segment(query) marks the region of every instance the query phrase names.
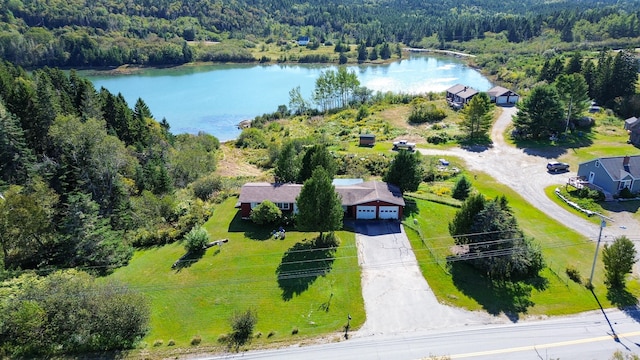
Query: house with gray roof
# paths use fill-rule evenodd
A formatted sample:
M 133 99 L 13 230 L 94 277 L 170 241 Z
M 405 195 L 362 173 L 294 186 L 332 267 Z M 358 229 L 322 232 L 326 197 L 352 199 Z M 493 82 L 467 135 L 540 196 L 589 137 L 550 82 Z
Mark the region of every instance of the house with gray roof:
M 626 118 L 624 125 L 624 129 L 629 133 L 629 138 L 628 142 L 636 146 L 640 147 L 640 119 L 636 117 L 632 117 L 627 119 Z
M 446 98 L 450 105 L 451 106 L 458 109 L 462 107 L 472 99 L 476 95 L 480 92 L 479 91 L 470 87 L 460 84 L 456 84 L 446 90 Z
M 495 103 L 498 105 L 508 105 L 517 103 L 519 99 L 519 95 L 511 90 L 500 86 L 495 86 L 487 91 L 488 96 L 489 95 L 491 102 Z
M 369 181 L 358 183 L 348 183 L 344 185 L 335 185 L 335 191 L 340 195 L 345 217 L 359 219 L 401 219 L 405 203 L 400 190 L 397 186 L 379 181 Z M 259 205 L 262 201 L 269 200 L 284 212 L 297 213 L 296 199 L 299 195 L 302 188 L 302 184 L 286 184 L 261 182 L 259 183 L 246 183 L 241 189 L 238 204 L 243 219 L 249 218 L 252 209 Z
M 606 157 L 599 158 L 585 162 L 579 164 L 577 175 L 590 184 L 594 185 L 602 190 L 605 194 L 617 195 L 622 189 L 627 188 L 633 193 L 640 193 L 640 154 L 633 156 L 628 156 Z

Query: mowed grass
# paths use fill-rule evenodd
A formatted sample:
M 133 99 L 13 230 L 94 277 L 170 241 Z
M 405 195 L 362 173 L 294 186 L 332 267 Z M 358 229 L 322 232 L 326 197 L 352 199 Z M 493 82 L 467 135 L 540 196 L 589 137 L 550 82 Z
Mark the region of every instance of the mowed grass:
M 229 243 L 208 249 L 202 257 L 188 266 L 173 270 L 171 265 L 185 253 L 183 243 L 178 243 L 137 251 L 129 265 L 114 272 L 110 278 L 119 280 L 147 295 L 151 303 L 151 315 L 150 330 L 144 341 L 150 346 L 159 339 L 165 344 L 172 339 L 178 348 L 190 347 L 192 337 L 201 336 L 201 347 L 216 347 L 219 336 L 231 332 L 229 319 L 235 311 L 256 310 L 258 320 L 255 331 L 260 336 L 253 339 L 253 344 L 258 346 L 281 342 L 298 341 L 305 338 L 342 332 L 349 313 L 352 317 L 351 323 L 352 329 L 361 326 L 365 318 L 354 233 L 344 231 L 336 232 L 341 242 L 328 272 L 323 276 L 301 277 L 296 289 L 301 293 L 279 287 L 278 267 L 291 259 L 284 256 L 297 243 L 316 237 L 317 233 L 288 232 L 285 240 L 277 240 L 269 237 L 271 229 L 258 227 L 240 219 L 234 206 L 238 198 L 230 198 L 215 208 L 213 216 L 205 225 L 211 240 L 229 238 Z
M 528 299 L 530 303 L 525 312 L 529 315 L 561 315 L 599 309 L 598 303 L 589 290 L 569 279 L 565 272 L 567 266 L 577 268 L 585 284 L 589 277 L 596 243 L 567 228 L 530 205 L 514 191 L 485 174 L 479 172 L 477 179 L 472 180 L 473 187 L 489 198 L 504 194 L 507 198 L 525 234 L 534 238 L 542 249 L 547 265 L 541 274 L 547 284 L 533 289 Z M 426 243 L 424 245 L 416 231 L 406 230 L 411 242 L 423 273 L 434 292 L 441 302 L 473 310 L 483 310 L 495 314 L 514 310 L 514 293 L 500 289 L 491 288 L 486 281 L 471 270 L 451 274 L 445 258 L 450 255 L 454 242 L 448 232 L 448 223 L 458 209 L 450 206 L 423 200 L 416 200 L 417 210 L 406 222 L 410 226 L 414 226 L 412 218 L 416 218 Z M 604 308 L 613 306 L 607 298 L 607 290 L 604 284 L 604 271 L 600 253 L 594 276 L 595 293 Z M 627 284 L 627 288 L 636 298 L 640 293 L 640 288 L 637 279 L 630 279 Z

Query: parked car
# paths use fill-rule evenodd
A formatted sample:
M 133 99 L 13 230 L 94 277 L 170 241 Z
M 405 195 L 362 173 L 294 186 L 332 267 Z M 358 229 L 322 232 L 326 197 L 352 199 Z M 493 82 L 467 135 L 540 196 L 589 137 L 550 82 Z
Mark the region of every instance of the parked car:
M 569 164 L 562 162 L 549 162 L 547 165 L 547 171 L 556 173 L 562 171 L 568 171 L 569 169 Z

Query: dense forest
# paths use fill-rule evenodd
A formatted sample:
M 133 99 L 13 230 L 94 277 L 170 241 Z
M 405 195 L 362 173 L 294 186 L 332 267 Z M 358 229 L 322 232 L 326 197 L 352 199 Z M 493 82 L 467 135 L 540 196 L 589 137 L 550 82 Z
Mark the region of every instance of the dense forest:
M 521 42 L 536 38 L 548 29 L 559 33 L 562 41 L 579 46 L 596 46 L 605 40 L 617 44 L 616 40 L 640 37 L 639 4 L 635 1 L 597 1 L 593 0 L 548 2 L 539 0 L 494 2 L 477 0 L 472 2 L 400 0 L 342 1 L 205 0 L 186 1 L 142 0 L 117 1 L 107 0 L 88 1 L 84 0 L 0 0 L 0 57 L 23 67 L 57 66 L 70 67 L 115 66 L 125 64 L 154 65 L 173 65 L 196 61 L 257 61 L 249 50 L 257 46 L 257 42 L 285 43 L 302 35 L 309 36 L 314 44 L 364 44 L 369 47 L 389 43 L 401 43 L 406 46 L 421 47 L 425 38 L 435 37 L 439 48 L 453 47 L 458 42 L 482 38 L 488 33 L 505 33 L 510 42 Z M 202 46 L 209 41 L 222 41 L 220 46 Z

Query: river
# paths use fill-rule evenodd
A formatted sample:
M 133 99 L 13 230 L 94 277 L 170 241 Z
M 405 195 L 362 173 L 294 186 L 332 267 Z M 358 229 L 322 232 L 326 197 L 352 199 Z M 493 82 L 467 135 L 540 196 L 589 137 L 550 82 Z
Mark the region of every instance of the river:
M 304 97 L 310 99 L 316 80 L 322 71 L 337 67 L 326 65 L 300 65 L 294 64 L 272 65 L 212 65 L 192 66 L 164 69 L 145 69 L 138 73 L 129 75 L 87 75 L 98 89 L 103 87 L 114 93 L 121 93 L 132 108 L 138 98 L 142 98 L 149 107 L 156 120 L 167 119 L 173 133 L 195 133 L 202 131 L 212 134 L 224 141 L 236 138 L 240 132 L 236 126 L 240 121 L 275 111 L 279 105 L 288 105 L 290 90 L 299 86 Z M 480 91 L 487 91 L 493 85 L 480 72 L 467 66 L 460 60 L 454 57 L 412 54 L 409 58 L 383 65 L 348 66 L 349 71 L 355 71 L 361 84 L 374 91 L 417 94 L 431 92 L 440 92 L 458 83 L 470 86 Z

